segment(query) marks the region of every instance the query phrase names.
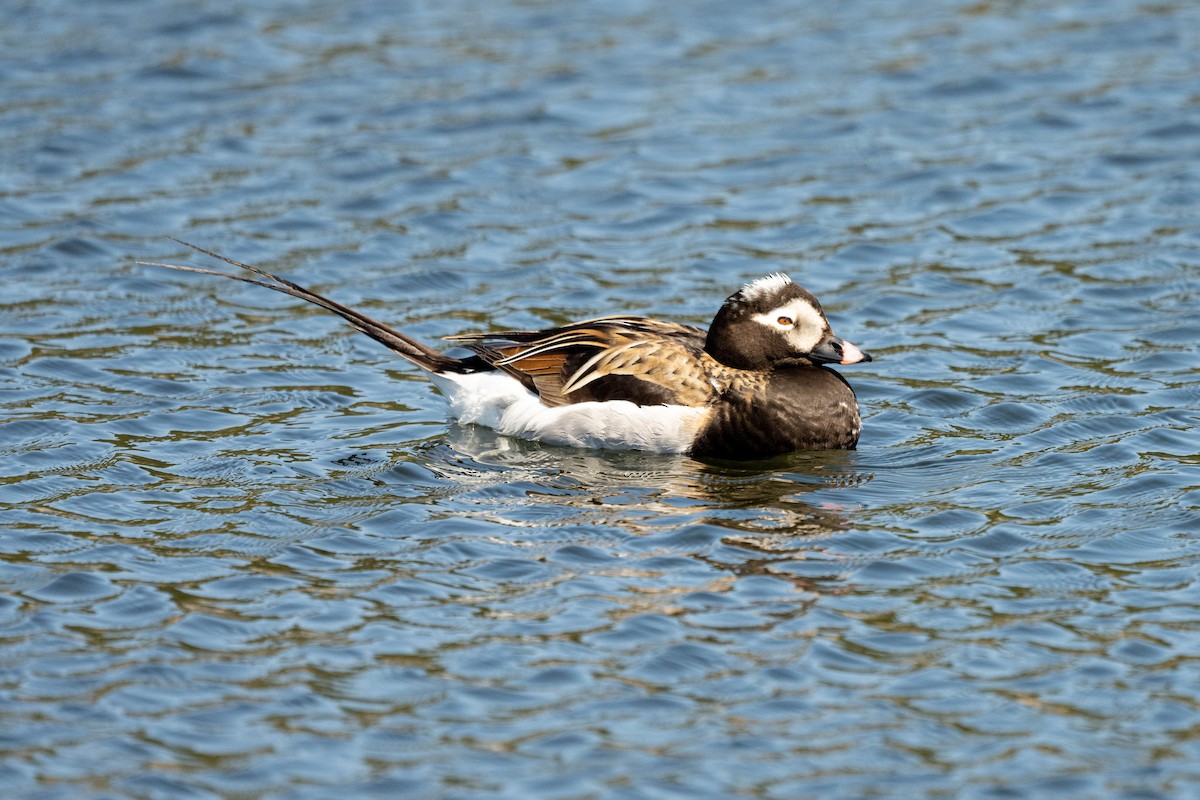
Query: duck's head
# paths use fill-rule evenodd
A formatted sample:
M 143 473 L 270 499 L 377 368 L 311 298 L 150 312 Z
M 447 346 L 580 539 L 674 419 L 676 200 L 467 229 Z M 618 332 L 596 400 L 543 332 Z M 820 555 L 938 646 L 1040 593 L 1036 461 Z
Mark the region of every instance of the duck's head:
M 871 360 L 871 356 L 835 335 L 816 297 L 783 274 L 778 273 L 748 283 L 728 298 L 716 315 L 707 335 L 705 350 L 715 359 L 728 366 L 741 369 L 765 369 L 783 362 L 803 360 L 816 364 L 834 363 L 847 365 Z

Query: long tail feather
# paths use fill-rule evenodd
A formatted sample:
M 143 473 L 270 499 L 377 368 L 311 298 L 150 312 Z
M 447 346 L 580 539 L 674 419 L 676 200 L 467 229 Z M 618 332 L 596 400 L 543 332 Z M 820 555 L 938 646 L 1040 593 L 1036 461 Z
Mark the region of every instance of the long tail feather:
M 327 298 L 288 280 L 250 265 L 239 262 L 185 241 L 172 239 L 177 242 L 196 251 L 259 276 L 262 280 L 225 272 L 190 266 L 144 261 L 136 262 L 140 264 L 222 277 L 264 287 L 305 300 L 340 316 L 356 329 L 389 348 L 429 372 L 462 372 L 472 370 L 466 362 L 435 350 L 366 315 Z

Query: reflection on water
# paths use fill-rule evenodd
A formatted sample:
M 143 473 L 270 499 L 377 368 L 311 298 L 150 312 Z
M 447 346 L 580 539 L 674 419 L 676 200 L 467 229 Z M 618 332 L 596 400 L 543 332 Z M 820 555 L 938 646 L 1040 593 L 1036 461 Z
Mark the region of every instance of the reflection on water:
M 886 4 L 880 2 L 631 8 L 589 3 L 213 7 L 134 2 L 57 7 L 53 2 L 2 12 L 0 224 L 0 699 L 5 797 L 85 797 L 1185 797 L 1200 779 L 1200 628 L 1195 320 L 1200 317 L 1200 122 L 1194 113 L 1200 7 L 1180 2 Z M 147 270 L 134 259 L 178 259 L 173 234 L 288 276 L 429 341 L 467 329 L 535 327 L 622 311 L 702 324 L 742 281 L 784 269 L 822 298 L 835 326 L 878 358 L 851 373 L 866 419 L 860 449 L 743 465 L 545 447 L 447 423 L 440 399 L 423 378 L 322 312 L 258 290 Z
M 620 527 L 623 536 L 644 537 L 669 551 L 678 548 L 715 570 L 725 570 L 737 576 L 757 575 L 786 580 L 805 590 L 818 591 L 819 580 L 794 575 L 789 564 L 821 546 L 822 540 L 848 530 L 852 524 L 846 507 L 830 501 L 807 502 L 804 495 L 824 487 L 844 487 L 869 479 L 852 471 L 853 453 L 798 454 L 776 460 L 774 470 L 766 464 L 726 466 L 709 465 L 683 457 L 635 453 L 599 453 L 547 447 L 499 436 L 490 430 L 454 425 L 445 443 L 453 449 L 455 465 L 465 456 L 470 459 L 470 475 L 478 477 L 478 464 L 504 466 L 502 473 L 491 473 L 506 485 L 527 482 L 540 488 L 529 493 L 538 496 L 554 487 L 554 516 L 574 531 L 579 525 Z M 505 513 L 489 515 L 507 525 L 543 529 L 555 525 L 522 497 Z M 429 465 L 437 473 L 463 486 L 462 470 L 438 464 L 438 452 L 431 450 Z

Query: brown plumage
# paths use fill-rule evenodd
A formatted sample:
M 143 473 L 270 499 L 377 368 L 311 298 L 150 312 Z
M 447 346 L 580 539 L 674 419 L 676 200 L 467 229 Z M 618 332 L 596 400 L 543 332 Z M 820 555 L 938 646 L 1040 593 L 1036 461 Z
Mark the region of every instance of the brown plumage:
M 632 316 L 615 316 L 594 319 L 544 331 L 511 331 L 457 335 L 447 338 L 474 351 L 484 362 L 513 376 L 539 395 L 544 404 L 553 407 L 582 402 L 626 399 L 641 405 L 666 404 L 705 407 L 731 387 L 741 371 L 729 369 L 704 352 L 705 331 L 697 327 Z

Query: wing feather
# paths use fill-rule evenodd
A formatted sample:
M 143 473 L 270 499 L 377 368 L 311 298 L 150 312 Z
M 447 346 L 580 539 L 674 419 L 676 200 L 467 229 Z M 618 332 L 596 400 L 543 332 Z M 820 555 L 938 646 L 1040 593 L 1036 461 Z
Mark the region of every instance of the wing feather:
M 644 406 L 668 403 L 696 406 L 708 405 L 715 393 L 709 374 L 713 362 L 703 351 L 705 332 L 700 328 L 633 316 L 613 316 L 593 319 L 545 331 L 512 331 L 466 334 L 449 337 L 475 352 L 483 361 L 519 379 L 549 406 L 560 406 L 584 401 L 626 399 Z

